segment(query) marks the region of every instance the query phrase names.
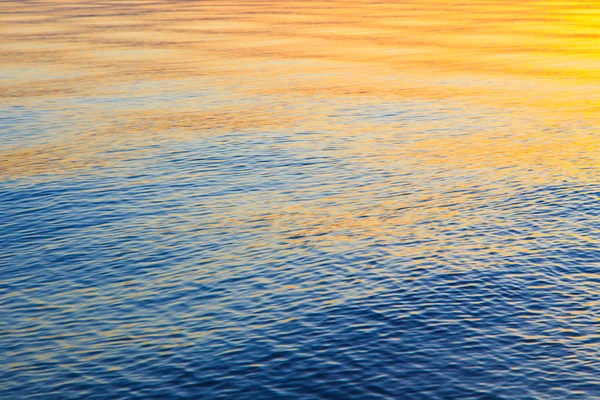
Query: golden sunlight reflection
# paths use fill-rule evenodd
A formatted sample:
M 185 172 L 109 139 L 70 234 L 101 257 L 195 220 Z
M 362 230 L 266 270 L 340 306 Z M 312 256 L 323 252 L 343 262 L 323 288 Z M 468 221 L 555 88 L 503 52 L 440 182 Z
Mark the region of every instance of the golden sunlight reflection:
M 453 103 L 474 111 L 492 109 L 517 121 L 540 120 L 551 126 L 576 123 L 575 136 L 564 137 L 538 130 L 542 126 L 494 127 L 483 119 L 478 129 L 469 133 L 467 147 L 464 136 L 445 135 L 409 143 L 403 148 L 388 147 L 375 158 L 368 156 L 373 125 L 359 121 L 337 128 L 357 139 L 343 151 L 364 152 L 361 162 L 389 162 L 400 155 L 418 157 L 421 162 L 482 168 L 537 163 L 581 177 L 597 166 L 598 152 L 597 118 L 600 110 L 600 58 L 598 12 L 593 2 L 437 2 L 372 3 L 363 1 L 259 2 L 218 1 L 200 2 L 112 2 L 111 6 L 55 0 L 35 3 L 2 2 L 3 39 L 0 44 L 3 60 L 2 102 L 32 107 L 74 103 L 73 108 L 84 106 L 87 123 L 96 127 L 93 132 L 85 129 L 16 148 L 2 148 L 1 167 L 12 177 L 81 169 L 118 161 L 118 156 L 105 154 L 121 144 L 151 140 L 188 140 L 216 129 L 233 130 L 288 128 L 315 131 L 332 129 L 330 116 L 365 102 L 400 102 L 412 100 Z M 377 135 L 411 126 L 422 130 L 433 129 L 430 122 L 394 121 L 378 121 Z M 111 96 L 122 99 L 117 110 L 103 99 Z

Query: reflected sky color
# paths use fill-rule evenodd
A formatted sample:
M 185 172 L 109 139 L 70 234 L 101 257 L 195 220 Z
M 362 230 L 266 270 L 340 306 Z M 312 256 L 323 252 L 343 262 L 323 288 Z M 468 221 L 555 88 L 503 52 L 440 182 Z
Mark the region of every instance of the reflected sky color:
M 41 104 L 57 111 L 57 120 L 86 113 L 86 121 L 93 121 L 93 139 L 77 128 L 74 138 L 55 134 L 39 147 L 3 151 L 2 166 L 12 174 L 37 173 L 36 169 L 76 168 L 88 161 L 96 146 L 103 148 L 121 140 L 147 140 L 148 132 L 186 136 L 212 128 L 243 129 L 284 126 L 319 130 L 330 125 L 329 115 L 361 101 L 443 101 L 491 113 L 508 113 L 512 119 L 543 120 L 555 126 L 597 122 L 600 101 L 599 69 L 600 53 L 598 11 L 593 2 L 472 2 L 455 4 L 434 2 L 371 3 L 367 2 L 190 2 L 122 2 L 95 4 L 52 1 L 38 3 L 2 2 L 3 104 L 33 106 Z M 563 145 L 534 129 L 526 134 L 545 143 L 514 148 L 514 140 L 495 140 L 496 154 L 517 159 L 543 157 Z M 593 128 L 586 131 L 577 127 L 576 144 L 570 136 L 559 141 L 590 159 L 599 144 Z M 491 148 L 480 132 L 469 140 L 482 140 L 476 151 Z M 506 138 L 522 128 L 506 126 L 501 129 Z M 345 132 L 358 129 L 355 123 L 343 128 Z M 398 128 L 391 122 L 378 130 Z M 372 129 L 368 122 L 362 129 Z M 490 131 L 482 124 L 480 131 Z M 451 158 L 455 152 L 444 152 Z
M 600 397 L 600 251 L 600 8 L 597 1 L 161 1 L 1 1 L 0 6 L 0 259 L 2 263 L 0 305 L 3 321 L 0 398 L 202 398 L 269 399 L 273 398 L 466 399 L 594 399 Z

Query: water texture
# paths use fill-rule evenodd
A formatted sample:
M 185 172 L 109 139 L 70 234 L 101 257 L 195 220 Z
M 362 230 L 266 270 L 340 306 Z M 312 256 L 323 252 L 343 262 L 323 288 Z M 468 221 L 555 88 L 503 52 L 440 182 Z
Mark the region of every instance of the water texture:
M 0 2 L 0 132 L 0 398 L 14 399 L 600 399 L 600 9 L 596 1 L 369 2 L 365 1 L 82 1 L 51 0 Z

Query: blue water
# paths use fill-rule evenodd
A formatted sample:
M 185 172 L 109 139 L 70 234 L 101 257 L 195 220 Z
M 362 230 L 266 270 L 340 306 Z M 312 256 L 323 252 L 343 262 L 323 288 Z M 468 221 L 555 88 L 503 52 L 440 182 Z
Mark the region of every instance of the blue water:
M 230 398 L 241 399 L 288 398 L 442 399 L 599 398 L 600 388 L 598 201 L 599 185 L 563 182 L 552 185 L 528 185 L 513 176 L 487 180 L 442 166 L 422 165 L 421 169 L 363 163 L 355 155 L 344 158 L 335 139 L 319 132 L 229 132 L 192 140 L 140 146 L 111 166 L 68 173 L 45 174 L 4 180 L 0 193 L 3 336 L 2 398 Z M 402 136 L 384 138 L 382 146 L 401 146 Z M 382 118 L 374 108 L 372 118 Z

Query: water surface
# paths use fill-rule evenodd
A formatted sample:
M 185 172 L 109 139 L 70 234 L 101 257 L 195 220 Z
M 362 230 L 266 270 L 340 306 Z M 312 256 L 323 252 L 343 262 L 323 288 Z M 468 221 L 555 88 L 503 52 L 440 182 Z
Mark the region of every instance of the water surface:
M 600 15 L 597 1 L 404 1 L 99 1 L 3 1 L 1 5 L 0 180 L 0 310 L 2 314 L 0 393 L 4 399 L 156 398 L 253 399 L 600 399 Z

